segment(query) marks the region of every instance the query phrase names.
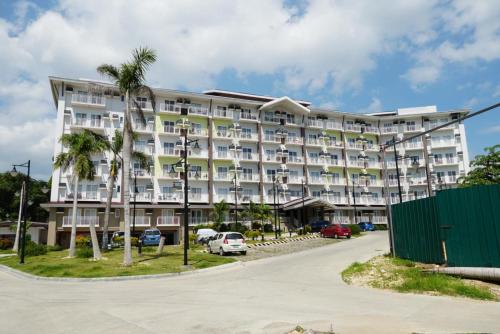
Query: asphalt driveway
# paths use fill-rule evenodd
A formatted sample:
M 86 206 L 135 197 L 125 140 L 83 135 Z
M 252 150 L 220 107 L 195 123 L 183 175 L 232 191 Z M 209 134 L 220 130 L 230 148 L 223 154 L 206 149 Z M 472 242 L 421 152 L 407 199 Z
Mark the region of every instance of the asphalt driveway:
M 342 282 L 339 273 L 353 261 L 366 260 L 373 256 L 387 252 L 387 233 L 373 232 L 364 237 L 292 254 L 243 263 L 191 275 L 153 279 L 109 282 L 62 282 L 38 281 L 16 277 L 0 271 L 0 333 L 213 333 L 283 333 L 299 324 L 305 327 L 326 330 L 332 328 L 337 333 L 403 333 L 420 332 L 431 333 L 500 332 L 500 303 L 477 301 L 456 298 L 406 294 L 349 286 Z

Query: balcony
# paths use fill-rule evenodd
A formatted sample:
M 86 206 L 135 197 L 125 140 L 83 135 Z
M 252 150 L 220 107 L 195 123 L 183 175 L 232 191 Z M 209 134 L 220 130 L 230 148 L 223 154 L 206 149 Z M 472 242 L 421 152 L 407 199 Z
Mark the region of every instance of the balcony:
M 373 180 L 369 179 L 366 181 L 366 185 L 372 187 L 383 187 L 384 185 L 383 181 L 381 180 Z
M 304 162 L 303 161 L 302 157 L 293 156 L 289 156 L 287 159 L 287 163 L 295 164 L 298 163 L 300 164 Z
M 340 122 L 330 120 L 326 120 L 328 121 L 325 121 L 325 127 L 326 129 L 337 130 L 342 130 L 342 123 Z
M 135 201 L 138 202 L 151 202 L 153 196 L 152 196 L 151 192 L 139 192 L 134 194 L 134 193 L 132 188 L 130 192 L 131 196 L 131 201 L 133 201 L 135 195 Z
M 257 161 L 258 159 L 258 155 L 256 153 L 252 153 L 242 152 L 240 158 L 242 160 L 253 161 Z
M 142 124 L 144 123 L 135 123 L 134 121 L 133 125 L 133 129 L 135 132 L 148 133 L 152 133 L 154 130 L 154 124 L 152 123 Z
M 437 123 L 432 123 L 425 125 L 425 129 L 428 130 L 433 129 L 444 124 L 446 124 L 446 122 L 439 122 Z M 439 131 L 452 130 L 457 128 L 457 127 L 456 123 L 455 123 L 436 130 L 434 131 Z
M 258 140 L 258 136 L 256 133 L 242 132 L 237 136 L 241 141 L 256 141 Z
M 87 128 L 97 130 L 104 130 L 104 122 L 100 119 L 77 118 L 73 120 L 72 127 L 83 128 Z
M 390 126 L 388 127 L 382 127 L 381 129 L 381 133 L 384 134 L 394 134 L 398 132 L 398 128 L 394 126 Z
M 207 129 L 194 128 L 190 128 L 192 129 L 189 129 L 189 135 L 194 136 L 204 137 L 208 136 L 208 132 Z
M 95 227 L 99 226 L 99 217 L 97 216 L 78 216 L 77 214 L 76 226 L 79 227 L 88 227 L 91 225 L 89 224 L 94 224 Z M 72 225 L 72 216 L 63 216 L 62 227 L 71 227 Z
M 264 137 L 264 142 L 281 143 L 281 138 L 276 137 L 278 136 L 270 135 L 266 134 Z
M 208 172 L 202 171 L 191 171 L 189 172 L 188 173 L 188 178 L 191 180 L 208 180 Z
M 153 107 L 151 102 L 149 101 L 133 101 L 131 104 L 131 109 L 133 110 L 137 110 L 137 106 L 138 106 L 144 111 L 153 111 Z
M 344 186 L 346 184 L 345 179 L 345 178 L 334 177 L 330 177 L 331 181 L 329 183 L 332 185 L 337 185 Z
M 216 159 L 233 160 L 233 158 L 229 153 L 228 151 L 218 151 L 214 152 L 214 158 Z
M 326 183 L 326 179 L 324 177 L 318 176 L 309 176 L 309 180 L 308 178 L 309 184 L 324 184 Z
M 184 105 L 180 104 L 174 104 L 166 103 L 168 104 L 162 103 L 159 106 L 159 112 L 162 113 L 167 113 L 180 114 L 182 109 L 182 108 L 186 108 Z
M 242 120 L 257 121 L 257 115 L 255 113 L 242 111 L 240 113 L 240 117 L 238 117 Z
M 145 145 L 138 145 L 133 147 L 133 151 L 142 153 L 148 155 L 152 155 L 154 152 L 154 148 L 153 146 Z
M 258 174 L 248 173 L 242 173 L 242 174 L 238 176 L 238 180 L 244 182 L 259 182 L 260 180 L 260 178 Z
M 341 159 L 336 159 L 328 158 L 330 159 L 325 159 L 325 163 L 330 166 L 336 166 L 343 167 L 344 165 L 344 161 Z
M 208 194 L 194 193 L 189 193 L 189 197 L 188 198 L 189 202 L 208 202 Z
M 213 117 L 216 118 L 233 119 L 234 113 L 233 115 L 233 110 L 229 110 L 215 109 L 213 112 Z
M 213 132 L 213 136 L 216 138 L 228 139 L 232 138 L 232 133 L 228 131 L 220 131 L 214 130 Z
M 179 216 L 159 216 L 158 218 L 157 216 L 156 226 L 160 226 L 158 227 L 165 226 L 180 226 L 181 217 Z
M 150 173 L 143 169 L 133 169 L 132 172 L 132 176 L 133 178 L 136 174 L 138 179 L 148 179 L 152 177 L 152 176 Z
M 360 143 L 347 142 L 346 147 L 348 149 L 362 150 L 363 149 L 363 145 Z
M 364 168 L 365 166 L 365 162 L 360 160 L 348 160 L 347 164 L 349 168 L 350 167 L 357 167 Z
M 367 164 L 367 168 L 373 168 L 378 169 L 382 168 L 381 164 L 379 162 L 375 161 L 368 161 Z
M 458 160 L 457 157 L 453 157 L 437 158 L 433 157 L 432 160 L 433 164 L 436 165 L 442 165 L 440 166 L 449 165 L 453 165 L 458 164 Z
M 135 218 L 135 226 L 138 227 L 150 227 L 151 225 L 151 217 L 149 216 L 137 216 L 136 214 Z M 133 225 L 134 223 L 134 217 L 132 212 L 131 217 L 131 225 Z
M 214 202 L 220 202 L 223 200 L 227 203 L 234 203 L 234 193 L 233 195 L 227 194 L 221 194 L 217 195 L 214 195 Z
M 324 126 L 324 124 L 322 120 L 313 120 L 309 119 L 307 123 L 308 127 L 317 128 L 321 128 L 321 130 Z
M 71 99 L 72 106 L 73 105 L 84 105 L 102 108 L 104 108 L 106 104 L 106 99 L 102 95 L 84 94 L 73 93 Z
M 183 199 L 183 195 L 182 192 L 165 192 L 167 193 L 162 193 L 158 194 L 157 199 L 158 197 L 158 201 L 169 202 L 178 202 L 182 200 Z
M 349 224 L 350 222 L 349 217 L 347 216 L 334 216 L 333 219 L 332 223 L 337 224 Z
M 159 134 L 173 135 L 178 136 L 180 135 L 180 129 L 175 127 L 176 126 L 163 126 L 163 132 Z
M 371 222 L 374 224 L 387 224 L 387 216 L 373 216 Z
M 345 124 L 344 126 L 344 130 L 346 131 L 353 132 L 361 132 L 361 126 L 356 124 Z
M 286 142 L 287 144 L 291 144 L 302 145 L 303 143 L 303 138 L 299 137 L 288 137 L 286 138 Z
M 263 162 L 274 163 L 282 163 L 282 158 L 274 155 L 266 155 Z
M 78 200 L 87 201 L 99 201 L 100 199 L 100 192 L 94 191 L 90 191 L 88 192 L 84 191 L 82 192 L 78 192 Z M 74 197 L 73 193 L 69 193 L 68 195 L 67 193 L 66 199 L 71 199 L 71 201 Z
M 408 150 L 415 149 L 422 149 L 423 147 L 423 143 L 421 142 L 406 142 L 405 145 L 406 149 L 410 149 Z
M 404 127 L 404 132 L 421 132 L 422 128 L 421 126 L 413 125 L 406 125 L 405 129 Z
M 265 115 L 264 120 L 264 122 L 276 124 L 279 124 L 280 122 L 280 118 L 276 117 L 270 116 Z
M 320 146 L 324 145 L 324 141 L 322 140 L 320 140 L 316 138 L 307 138 L 306 144 L 307 143 L 309 145 Z
M 188 109 L 188 114 L 193 115 L 209 116 L 208 115 L 208 109 L 207 107 L 199 106 L 189 106 Z
M 365 126 L 365 133 L 375 134 L 379 134 L 379 130 L 378 127 L 370 126 Z
M 251 201 L 255 203 L 259 203 L 260 201 L 260 196 L 258 195 L 242 195 L 239 201 L 242 203 L 247 203 L 251 202 Z
M 317 157 L 309 157 L 308 160 L 308 164 L 311 165 L 323 165 L 324 163 L 325 162 L 321 160 Z
M 455 141 L 451 140 L 442 140 L 438 141 L 436 140 L 432 140 L 431 142 L 431 146 L 432 148 L 445 147 L 455 147 L 456 145 Z

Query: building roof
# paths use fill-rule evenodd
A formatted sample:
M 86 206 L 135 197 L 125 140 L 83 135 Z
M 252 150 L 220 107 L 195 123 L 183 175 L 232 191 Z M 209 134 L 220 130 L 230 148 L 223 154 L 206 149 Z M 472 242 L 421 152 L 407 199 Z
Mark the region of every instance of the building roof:
M 295 112 L 303 114 L 309 114 L 311 110 L 307 108 L 286 96 L 283 97 L 279 98 L 278 98 L 268 102 L 264 104 L 260 107 L 260 110 L 269 110 L 273 108 L 286 108 Z

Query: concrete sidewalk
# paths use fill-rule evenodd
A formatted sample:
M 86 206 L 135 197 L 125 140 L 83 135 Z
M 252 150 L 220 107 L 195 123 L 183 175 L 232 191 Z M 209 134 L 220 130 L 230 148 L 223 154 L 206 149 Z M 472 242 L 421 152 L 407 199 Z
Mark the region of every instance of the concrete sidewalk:
M 500 303 L 476 301 L 456 298 L 406 294 L 349 286 L 342 282 L 339 273 L 353 261 L 364 261 L 375 255 L 387 252 L 387 233 L 373 232 L 364 237 L 292 254 L 248 262 L 214 271 L 205 271 L 198 274 L 134 281 L 102 282 L 55 282 L 20 279 L 7 273 L 0 273 L 0 306 L 1 332 L 12 333 L 162 333 L 283 333 L 299 324 L 308 328 L 328 330 L 333 326 L 335 333 L 383 333 L 438 332 L 442 333 L 477 332 L 500 333 Z

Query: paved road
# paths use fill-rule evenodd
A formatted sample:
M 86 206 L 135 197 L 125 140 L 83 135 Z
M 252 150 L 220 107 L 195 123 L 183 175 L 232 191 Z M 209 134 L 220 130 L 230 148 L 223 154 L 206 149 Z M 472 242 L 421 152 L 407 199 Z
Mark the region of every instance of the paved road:
M 298 324 L 309 328 L 329 329 L 331 325 L 336 333 L 485 332 L 500 332 L 500 303 L 474 301 L 455 298 L 402 294 L 366 288 L 347 286 L 340 279 L 339 272 L 354 260 L 363 260 L 386 251 L 387 235 L 383 232 L 374 232 L 364 237 L 298 253 L 243 263 L 239 265 L 192 275 L 148 280 L 109 282 L 53 282 L 22 279 L 0 272 L 0 333 L 194 333 L 283 333 Z

